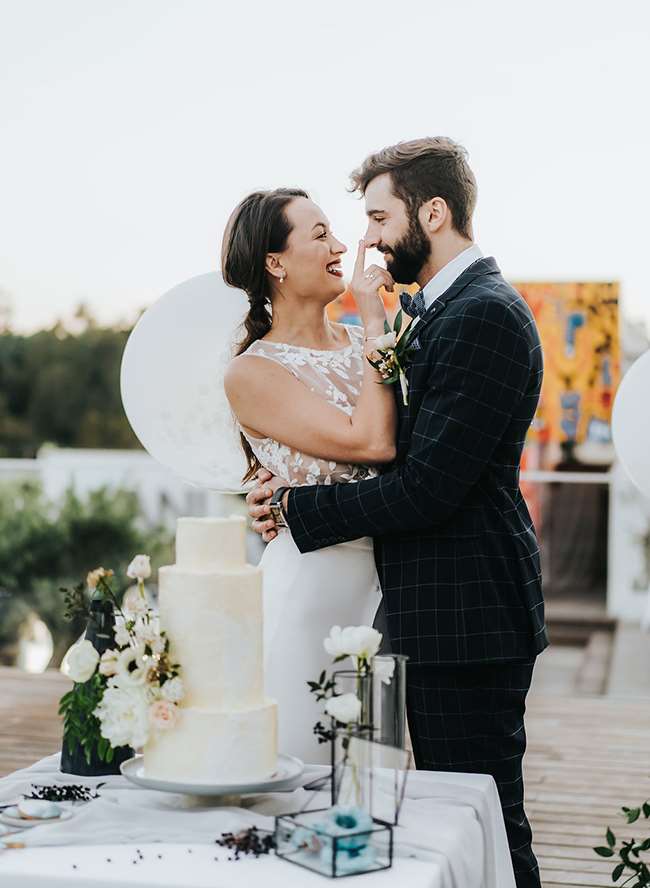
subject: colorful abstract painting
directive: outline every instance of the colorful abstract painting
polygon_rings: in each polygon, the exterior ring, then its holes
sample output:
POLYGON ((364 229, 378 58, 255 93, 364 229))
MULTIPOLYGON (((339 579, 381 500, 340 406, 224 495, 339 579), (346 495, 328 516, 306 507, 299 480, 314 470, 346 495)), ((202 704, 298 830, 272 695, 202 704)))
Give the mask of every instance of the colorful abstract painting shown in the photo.
POLYGON ((617 283, 597 282, 537 283, 513 282, 513 286, 524 296, 535 316, 543 345, 545 368, 541 401, 531 433, 531 439, 541 442, 611 444, 611 417, 614 395, 620 379, 619 302, 619 287, 617 283))

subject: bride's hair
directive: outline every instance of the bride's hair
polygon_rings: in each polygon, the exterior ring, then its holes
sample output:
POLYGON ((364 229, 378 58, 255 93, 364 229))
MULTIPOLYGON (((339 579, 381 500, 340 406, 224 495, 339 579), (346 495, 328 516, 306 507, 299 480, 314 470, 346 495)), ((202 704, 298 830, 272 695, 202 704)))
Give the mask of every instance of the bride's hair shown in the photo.
MULTIPOLYGON (((243 322, 245 333, 244 339, 238 345, 235 354, 240 355, 254 342, 264 337, 271 329, 271 284, 266 269, 266 257, 269 252, 283 252, 292 229, 284 209, 296 197, 310 197, 303 189, 281 188, 275 190, 253 192, 240 202, 229 219, 223 239, 221 260, 223 280, 229 285, 245 291, 249 301, 249 310, 243 322)), ((261 466, 245 436, 239 435, 248 466, 242 482, 250 480, 261 466)))

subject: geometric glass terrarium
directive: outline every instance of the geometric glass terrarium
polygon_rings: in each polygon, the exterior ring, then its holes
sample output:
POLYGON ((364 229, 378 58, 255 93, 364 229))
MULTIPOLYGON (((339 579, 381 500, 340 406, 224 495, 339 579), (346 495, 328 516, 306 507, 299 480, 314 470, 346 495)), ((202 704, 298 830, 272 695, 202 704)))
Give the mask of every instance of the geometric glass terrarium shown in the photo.
POLYGON ((358 808, 338 807, 303 812, 299 814, 276 817, 276 855, 293 863, 332 878, 336 878, 387 869, 391 867, 393 854, 393 834, 391 825, 375 822, 368 813, 358 808))

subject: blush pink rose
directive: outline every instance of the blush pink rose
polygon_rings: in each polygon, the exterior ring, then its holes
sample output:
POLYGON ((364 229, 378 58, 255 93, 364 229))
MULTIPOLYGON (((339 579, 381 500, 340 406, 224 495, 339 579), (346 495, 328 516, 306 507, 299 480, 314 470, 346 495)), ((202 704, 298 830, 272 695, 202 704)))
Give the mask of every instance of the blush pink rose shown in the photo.
POLYGON ((156 700, 149 708, 149 716, 150 722, 155 729, 160 730, 166 730, 171 728, 176 724, 178 716, 177 707, 173 704, 166 700, 156 700))

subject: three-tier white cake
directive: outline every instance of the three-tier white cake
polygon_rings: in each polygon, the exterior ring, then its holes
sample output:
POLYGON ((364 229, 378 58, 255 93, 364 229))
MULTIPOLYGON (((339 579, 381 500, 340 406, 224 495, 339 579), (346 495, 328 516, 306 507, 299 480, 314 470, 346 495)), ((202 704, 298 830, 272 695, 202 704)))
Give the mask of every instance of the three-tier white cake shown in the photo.
POLYGON ((169 730, 155 732, 144 748, 145 775, 163 779, 218 783, 251 782, 269 777, 276 770, 277 750, 276 703, 264 697, 262 569, 245 564, 245 518, 180 518, 177 524, 175 565, 162 567, 159 572, 159 607, 161 628, 167 632, 173 662, 180 663, 185 690, 177 724, 169 730))

